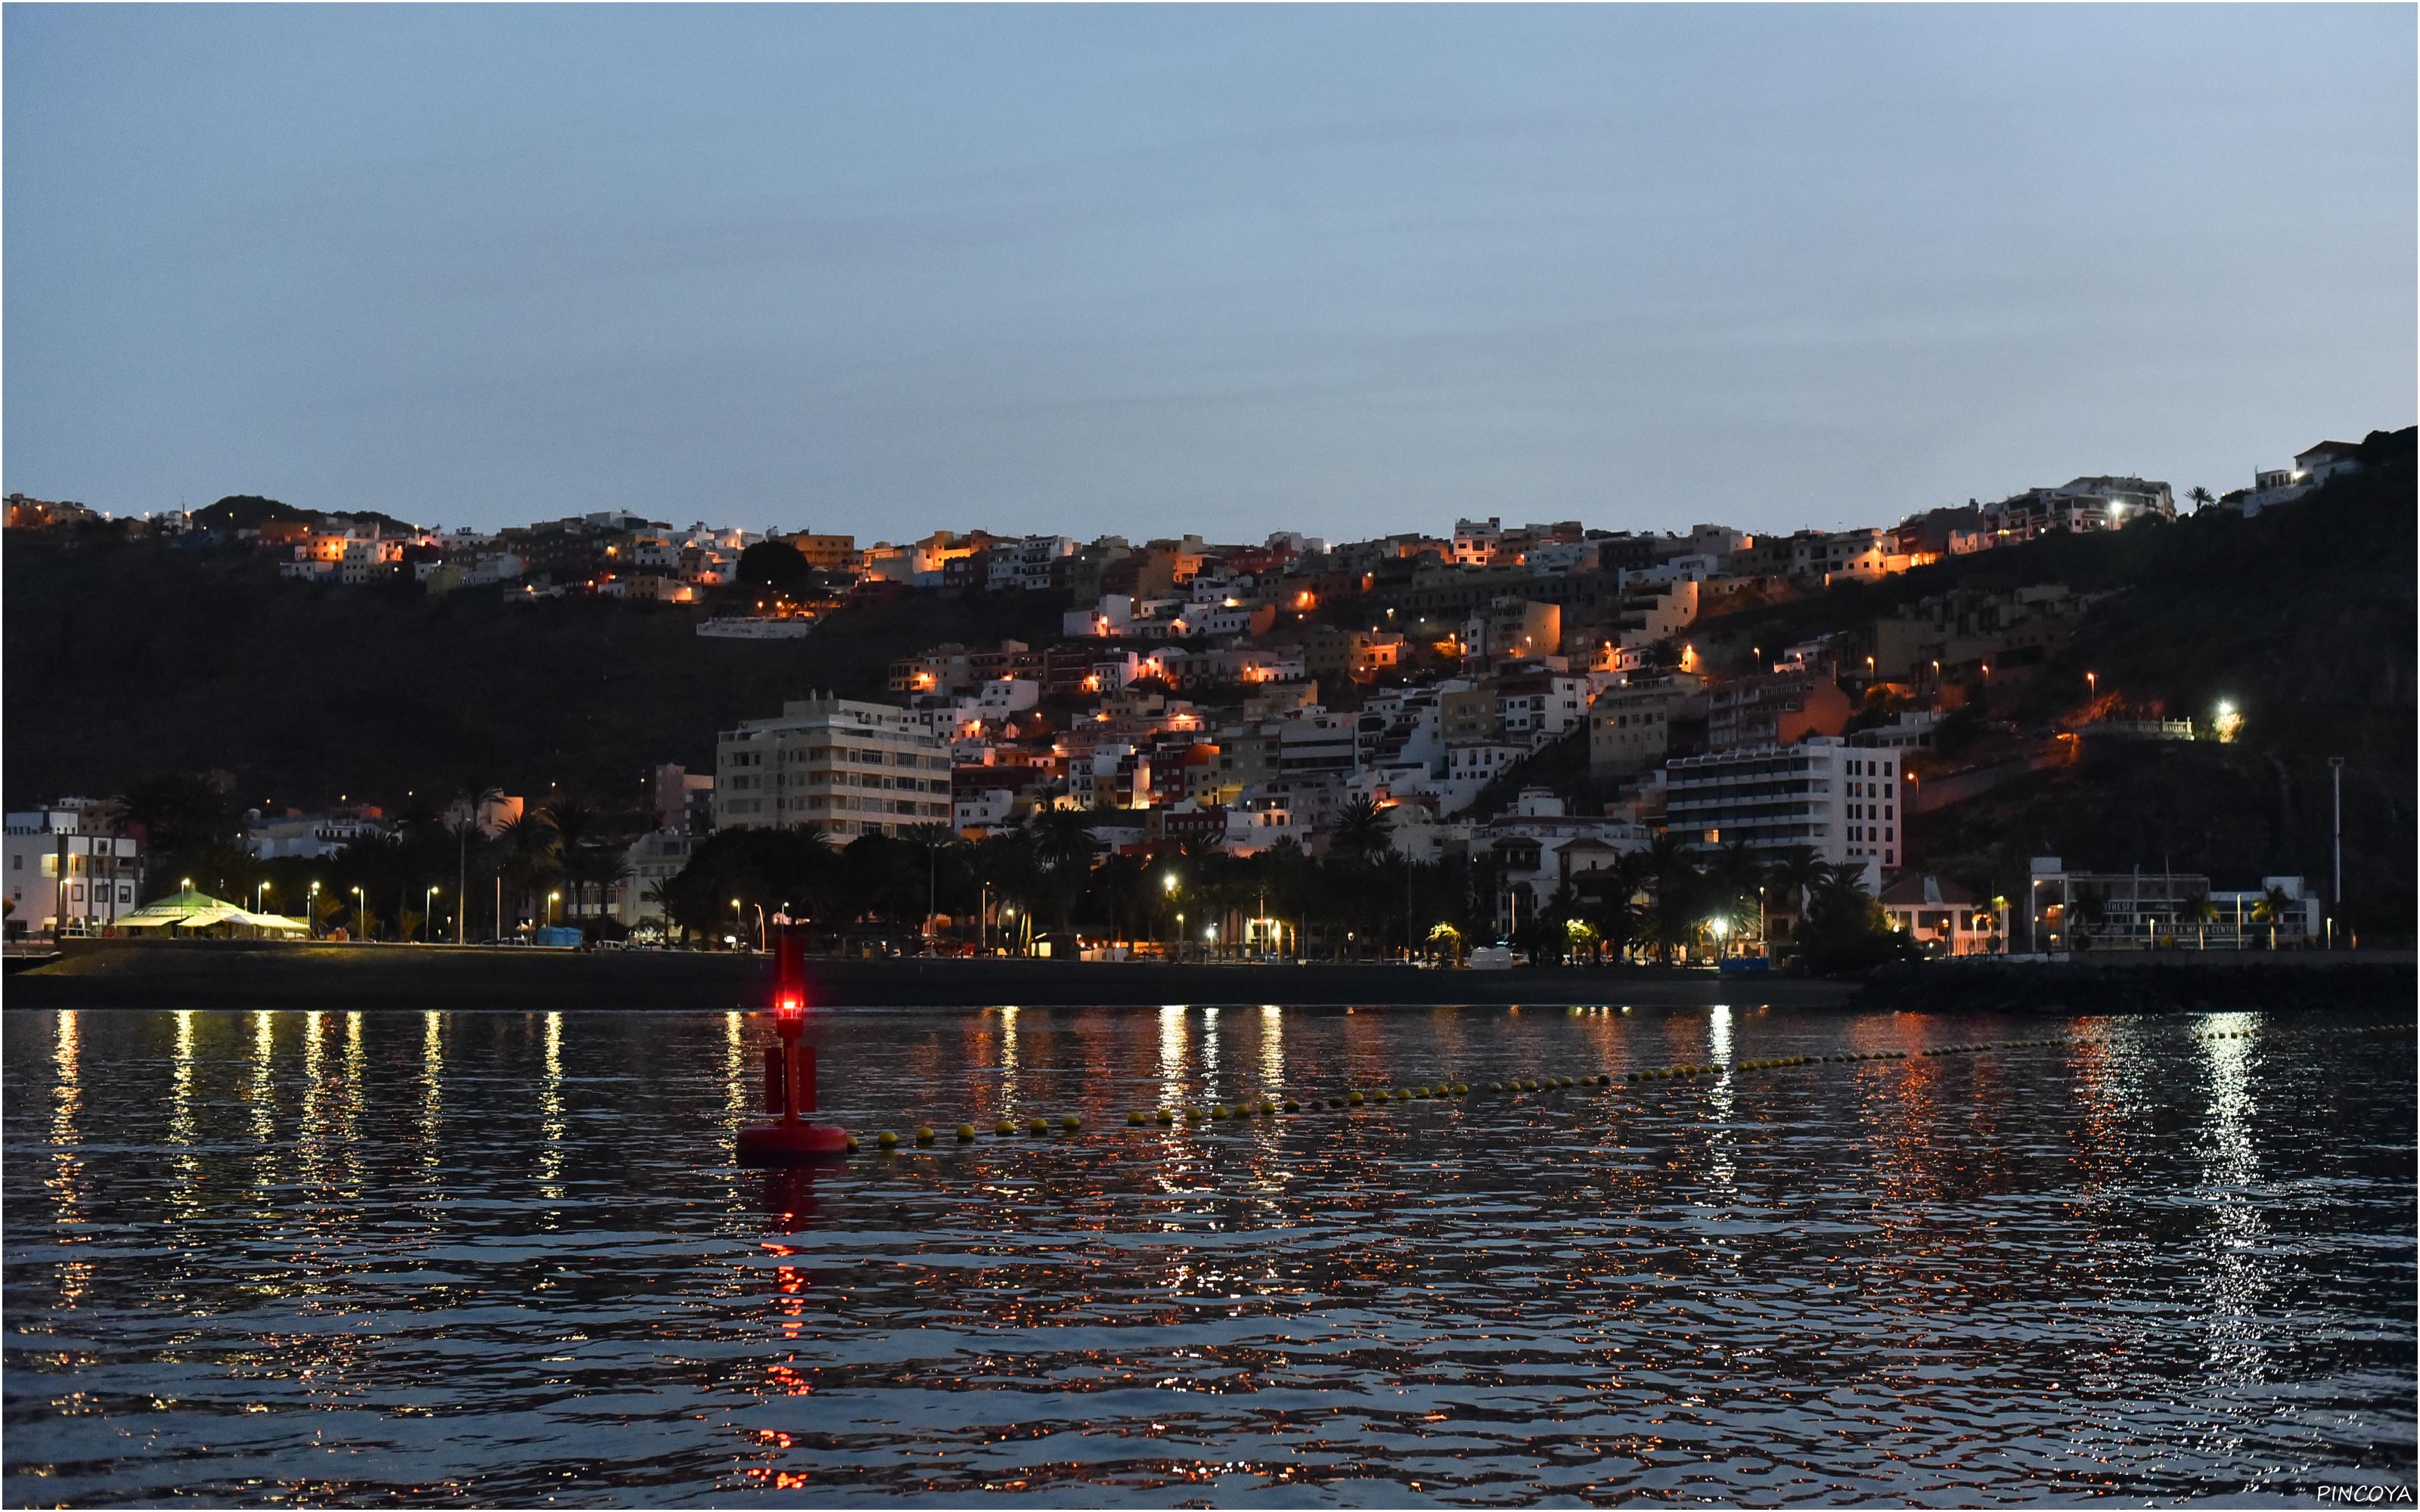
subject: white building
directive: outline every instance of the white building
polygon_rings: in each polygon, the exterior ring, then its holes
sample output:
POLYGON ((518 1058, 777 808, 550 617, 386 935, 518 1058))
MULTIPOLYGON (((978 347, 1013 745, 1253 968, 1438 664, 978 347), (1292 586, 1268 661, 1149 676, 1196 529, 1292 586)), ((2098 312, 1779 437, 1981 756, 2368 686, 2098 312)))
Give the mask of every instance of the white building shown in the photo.
POLYGON ((1869 892, 1879 892, 1884 872, 1902 866, 1904 754, 1901 750, 1851 747, 1837 738, 1817 736, 1785 747, 1750 747, 1670 762, 1666 769, 1668 829, 1689 848, 1710 850, 1739 841, 1768 855, 1802 844, 1811 847, 1827 864, 1856 870, 1869 892))
POLYGON ((651 922, 660 924, 667 917, 658 896, 658 889, 685 869, 693 848, 693 841, 685 828, 665 827, 638 838, 625 853, 626 874, 607 889, 603 902, 605 910, 626 928, 651 922))
POLYGON ((1458 565, 1481 566, 1492 564, 1502 537, 1501 517, 1491 517, 1483 522, 1466 519, 1457 519, 1451 542, 1452 560, 1458 565))
POLYGON ((1132 595, 1109 594, 1103 595, 1092 609, 1067 609, 1063 616, 1063 636, 1069 638, 1091 638, 1112 639, 1130 634, 1136 614, 1132 595))
POLYGON ((255 810, 247 815, 245 844, 250 854, 257 859, 318 858, 332 856, 347 845, 385 833, 385 826, 374 821, 348 814, 285 815, 267 819, 255 810))
POLYGON ((714 814, 718 828, 818 825, 837 836, 899 832, 922 824, 947 825, 951 820, 951 759, 943 743, 900 708, 826 697, 786 702, 780 717, 746 721, 719 734, 714 814))
POLYGON ((1528 745, 1493 741, 1462 741, 1448 745, 1444 767, 1434 787, 1440 815, 1451 815, 1468 806, 1485 786, 1528 754, 1528 745))
POLYGON ((994 592, 1012 590, 1041 591, 1050 588, 1054 563, 1074 553, 1078 544, 1071 538, 1059 535, 1032 535, 1007 542, 997 542, 989 548, 986 559, 986 590, 994 592))
POLYGON ((13 940, 35 934, 54 935, 64 919, 67 932, 98 933, 135 908, 143 872, 143 858, 137 840, 85 829, 88 820, 82 807, 8 813, 5 821, 7 865, 5 934, 13 940))
POLYGON ((1623 856, 1647 850, 1652 840, 1627 821, 1568 815, 1562 801, 1544 789, 1524 789, 1511 810, 1479 827, 1471 841, 1472 854, 1489 856, 1495 862, 1495 914, 1497 930, 1508 933, 1539 915, 1575 875, 1611 869, 1623 856))
POLYGON ((1007 825, 1018 812, 1016 790, 1004 786, 986 786, 965 790, 954 798, 952 825, 958 830, 989 830, 1007 825))

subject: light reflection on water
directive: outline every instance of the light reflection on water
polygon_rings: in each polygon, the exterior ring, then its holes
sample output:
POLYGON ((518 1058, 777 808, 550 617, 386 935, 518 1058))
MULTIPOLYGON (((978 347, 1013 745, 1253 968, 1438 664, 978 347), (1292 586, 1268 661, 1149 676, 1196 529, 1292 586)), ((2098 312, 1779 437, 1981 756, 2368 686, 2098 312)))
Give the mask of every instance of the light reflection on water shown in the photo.
POLYGON ((6 1014, 6 1488, 10 1504, 160 1499, 702 1501, 1036 1492, 1058 1502, 2019 1499, 2052 1493, 2282 1494, 2320 1482, 2413 1483, 2412 1077, 2410 1039, 2329 1040, 2317 1023, 2243 1015, 2104 1022, 2055 1048, 1754 1072, 1733 1060, 2040 1037, 2040 1023, 1799 1014, 1737 1005, 1711 1011, 1001 1010, 839 1014, 822 1023, 825 1107, 861 1133, 935 1124, 942 1143, 814 1174, 737 1170, 726 1151, 761 1098, 763 1022, 735 1014, 221 1012, 6 1014), (1683 1061, 1726 1068, 1688 1082, 1174 1128, 1124 1126, 1125 1110, 1331 1094, 1352 1086, 1607 1072, 1683 1061), (1082 1136, 955 1143, 954 1124, 1076 1112, 1082 1136))

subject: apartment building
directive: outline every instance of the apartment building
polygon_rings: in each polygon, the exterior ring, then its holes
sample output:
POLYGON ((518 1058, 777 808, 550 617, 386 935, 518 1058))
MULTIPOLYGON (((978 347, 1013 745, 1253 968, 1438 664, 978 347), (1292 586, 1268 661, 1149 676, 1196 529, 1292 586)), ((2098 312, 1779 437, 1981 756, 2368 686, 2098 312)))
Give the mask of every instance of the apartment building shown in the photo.
POLYGON ((1707 745, 1710 751, 1773 745, 1787 746, 1809 734, 1839 735, 1854 711, 1848 696, 1822 670, 1805 669, 1743 677, 1707 690, 1707 745))
POLYGON ((1692 714, 1702 716, 1705 701, 1701 694, 1702 679, 1692 674, 1674 673, 1663 678, 1609 689, 1596 697, 1590 708, 1590 774, 1594 779, 1628 776, 1662 764, 1672 749, 1672 729, 1675 719, 1692 714))
POLYGON ((945 744, 901 708, 829 697, 786 702, 779 717, 746 721, 719 734, 713 808, 717 827, 735 828, 816 825, 837 836, 894 834, 922 824, 948 825, 952 817, 951 760, 945 744))
POLYGON ((2077 478, 2055 487, 2037 487, 1982 507, 1996 534, 2014 539, 2030 539, 2040 534, 2067 532, 2078 532, 2118 529, 2149 516, 2172 519, 2176 511, 2169 484, 2130 476, 2099 475, 2077 478))
POLYGON ((1075 554, 1078 545, 1072 538, 1060 535, 1031 535, 996 543, 987 553, 985 588, 990 592, 1049 590, 1059 562, 1075 554))
POLYGON ((1709 850, 1743 841, 1756 851, 1773 854, 1803 843, 1832 866, 1856 869, 1869 891, 1879 891, 1883 875, 1902 866, 1904 752, 1851 747, 1833 737, 1813 737, 1789 747, 1771 746, 1718 751, 1671 762, 1666 768, 1666 823, 1669 831, 1690 848, 1709 850))

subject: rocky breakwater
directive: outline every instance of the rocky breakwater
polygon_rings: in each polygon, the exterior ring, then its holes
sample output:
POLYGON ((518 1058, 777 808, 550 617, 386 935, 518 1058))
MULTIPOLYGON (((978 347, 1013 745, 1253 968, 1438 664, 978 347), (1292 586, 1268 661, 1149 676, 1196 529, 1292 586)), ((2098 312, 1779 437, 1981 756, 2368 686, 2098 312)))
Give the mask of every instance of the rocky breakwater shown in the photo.
POLYGON ((2410 957, 2315 954, 2073 958, 2063 961, 1966 960, 1879 967, 1864 980, 1851 1004, 1854 1009, 1909 1011, 1988 1011, 2051 1014, 2206 1011, 2313 1012, 2349 1010, 2412 1011, 2420 976, 2410 957))

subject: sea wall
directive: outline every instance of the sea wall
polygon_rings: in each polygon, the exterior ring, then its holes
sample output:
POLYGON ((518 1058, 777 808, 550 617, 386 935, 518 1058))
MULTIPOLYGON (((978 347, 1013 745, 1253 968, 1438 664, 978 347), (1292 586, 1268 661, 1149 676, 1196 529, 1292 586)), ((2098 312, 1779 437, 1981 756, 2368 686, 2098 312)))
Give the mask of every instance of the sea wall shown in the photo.
MULTIPOLYGON (((205 941, 139 942, 71 942, 60 959, 8 975, 0 997, 8 1008, 633 1009, 717 1010, 761 1008, 769 1000, 772 967, 766 957, 704 953, 205 941)), ((1630 968, 1471 971, 1376 964, 1172 964, 1161 963, 1072 963, 995 960, 810 961, 811 1000, 832 1006, 1090 1005, 1155 1007, 1171 1003, 1262 1003, 1373 1006, 1764 1003, 1813 1007, 1839 1005, 1853 990, 1849 984, 1717 977, 1711 972, 1630 968)))
POLYGON ((2284 1012, 2356 1010, 2412 1011, 2420 972, 2408 953, 2396 956, 2319 952, 2217 956, 2193 955, 2123 956, 2055 962, 1961 961, 1885 967, 1870 973, 1850 1002, 1855 1009, 1911 1011, 1989 1011, 2050 1014, 2241 1011, 2284 1012))

